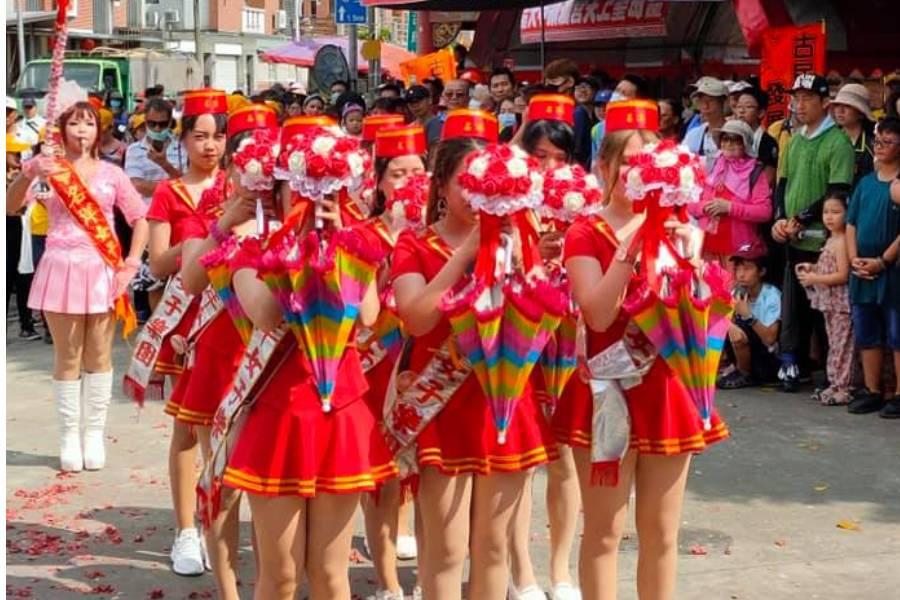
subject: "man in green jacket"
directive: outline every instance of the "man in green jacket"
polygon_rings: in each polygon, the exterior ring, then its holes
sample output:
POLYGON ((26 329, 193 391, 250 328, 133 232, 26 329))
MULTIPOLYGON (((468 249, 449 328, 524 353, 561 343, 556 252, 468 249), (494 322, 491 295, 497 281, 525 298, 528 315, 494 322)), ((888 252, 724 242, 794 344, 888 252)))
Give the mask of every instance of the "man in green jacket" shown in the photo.
POLYGON ((830 192, 840 190, 849 194, 854 171, 854 150, 848 139, 828 114, 827 106, 829 90, 826 78, 813 74, 802 74, 797 77, 791 90, 797 119, 801 126, 792 138, 787 148, 782 171, 775 193, 776 220, 772 228, 772 235, 775 241, 786 245, 786 262, 782 292, 782 327, 780 338, 782 365, 779 374, 784 391, 796 392, 801 373, 800 366, 808 360, 811 335, 815 331, 824 348, 827 343, 822 316, 811 308, 809 300, 796 276, 795 266, 800 263, 816 261, 825 237, 821 216, 824 199, 830 192))

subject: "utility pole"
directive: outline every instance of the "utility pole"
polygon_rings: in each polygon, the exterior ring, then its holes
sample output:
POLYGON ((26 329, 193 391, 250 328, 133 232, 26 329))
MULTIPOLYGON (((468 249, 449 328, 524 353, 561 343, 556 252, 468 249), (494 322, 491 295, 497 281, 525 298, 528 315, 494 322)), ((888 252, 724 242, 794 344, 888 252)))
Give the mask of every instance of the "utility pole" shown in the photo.
POLYGON ((303 3, 303 0, 292 0, 293 6, 292 26, 293 32, 293 40, 296 42, 300 41, 301 36, 300 21, 303 3))
MULTIPOLYGON (((201 48, 200 25, 200 2, 196 0, 193 3, 194 27, 194 31, 195 51, 201 77, 201 81, 205 82, 205 75, 203 54, 201 48)), ((212 78, 210 75, 210 81, 212 78)))
POLYGON ((349 32, 348 45, 348 57, 350 76, 350 89, 355 92, 358 88, 358 29, 357 25, 353 24, 348 27, 349 32))
POLYGON ((24 19, 22 5, 25 0, 16 0, 17 12, 17 30, 18 52, 19 77, 21 77, 24 72, 26 63, 25 50, 24 19))

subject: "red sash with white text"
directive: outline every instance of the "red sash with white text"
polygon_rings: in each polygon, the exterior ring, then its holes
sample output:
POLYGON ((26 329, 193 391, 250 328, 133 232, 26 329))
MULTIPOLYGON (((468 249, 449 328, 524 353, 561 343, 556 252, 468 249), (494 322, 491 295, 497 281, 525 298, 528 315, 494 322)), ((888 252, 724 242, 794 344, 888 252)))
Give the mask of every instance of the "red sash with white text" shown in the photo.
MULTIPOLYGON (((75 170, 73 165, 65 160, 59 159, 61 170, 47 177, 48 183, 72 217, 86 233, 105 262, 115 271, 123 266, 122 250, 114 231, 107 220, 100 205, 92 195, 88 187, 75 170)), ((123 337, 127 337, 137 326, 136 315, 126 293, 114 300, 114 317, 123 323, 123 337)))

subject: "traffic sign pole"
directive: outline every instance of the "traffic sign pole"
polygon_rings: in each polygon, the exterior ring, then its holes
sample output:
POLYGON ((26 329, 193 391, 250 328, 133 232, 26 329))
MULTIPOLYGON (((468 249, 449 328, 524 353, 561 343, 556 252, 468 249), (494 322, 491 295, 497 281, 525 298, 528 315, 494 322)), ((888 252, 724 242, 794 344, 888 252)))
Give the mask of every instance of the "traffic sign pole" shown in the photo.
POLYGON ((358 85, 358 51, 357 46, 358 42, 357 37, 358 26, 354 24, 349 27, 348 51, 349 55, 348 59, 350 72, 350 80, 349 84, 352 91, 357 91, 358 85))

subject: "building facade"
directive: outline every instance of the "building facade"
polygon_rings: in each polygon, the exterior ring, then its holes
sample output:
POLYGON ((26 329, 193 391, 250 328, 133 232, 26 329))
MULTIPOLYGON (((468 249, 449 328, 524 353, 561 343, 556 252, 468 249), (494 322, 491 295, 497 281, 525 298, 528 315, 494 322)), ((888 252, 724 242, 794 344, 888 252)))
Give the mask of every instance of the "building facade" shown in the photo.
MULTIPOLYGON (((207 84, 230 91, 238 89, 250 92, 275 82, 292 79, 295 70, 290 66, 265 64, 257 58, 260 52, 280 45, 297 36, 329 35, 335 33, 330 0, 70 0, 68 49, 86 51, 100 46, 119 49, 146 48, 195 53, 195 1, 198 7, 200 42, 204 63, 204 77, 207 84)), ((55 0, 22 0, 27 60, 49 56, 52 48, 52 26, 56 4, 55 0)), ((18 76, 17 16, 16 0, 7 3, 7 79, 10 87, 18 76)))

